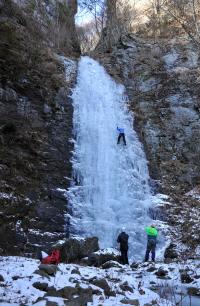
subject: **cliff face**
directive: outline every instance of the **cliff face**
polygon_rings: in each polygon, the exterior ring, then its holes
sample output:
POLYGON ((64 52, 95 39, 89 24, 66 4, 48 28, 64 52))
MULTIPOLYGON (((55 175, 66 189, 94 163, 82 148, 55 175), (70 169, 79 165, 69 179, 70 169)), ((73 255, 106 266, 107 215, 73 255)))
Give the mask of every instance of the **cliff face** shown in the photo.
POLYGON ((200 124, 199 109, 200 98, 199 81, 199 52, 193 48, 192 44, 183 39, 179 41, 177 40, 156 44, 150 41, 145 42, 133 36, 129 35, 122 38, 118 45, 112 53, 105 56, 100 54, 99 57, 111 75, 121 82, 125 84, 130 102, 129 106, 135 113, 135 125, 142 140, 145 146, 148 158, 150 162, 150 170, 152 178, 166 180, 174 184, 184 185, 188 189, 195 185, 199 182, 200 174, 199 156, 200 140, 200 132, 199 128, 200 124))
POLYGON ((176 226, 176 237, 181 237, 182 241, 194 245, 198 244, 198 240, 199 230, 197 224, 199 201, 185 194, 200 183, 200 165, 199 161, 200 143, 200 87, 199 89, 200 75, 199 66, 200 56, 199 52, 192 43, 183 38, 166 41, 163 40, 158 43, 151 41, 145 41, 135 36, 128 35, 121 38, 117 45, 113 47, 112 53, 105 54, 99 53, 96 55, 104 65, 109 73, 117 80, 125 85, 130 102, 128 107, 135 112, 135 127, 142 142, 143 142, 149 162, 149 168, 151 177, 159 182, 160 187, 160 191, 170 195, 173 204, 166 207, 165 212, 169 216, 168 220, 171 225, 176 226), (188 235, 182 225, 187 222, 188 235))
MULTIPOLYGON (((74 17, 77 12, 77 0, 58 0, 60 1, 50 0, 41 1, 35 0, 13 0, 13 2, 17 4, 17 6, 12 6, 14 10, 18 9, 21 13, 23 13, 26 20, 27 25, 32 26, 32 30, 43 35, 43 39, 49 47, 54 47, 63 52, 68 53, 79 53, 80 49, 77 39, 77 34, 76 34, 74 17)), ((12 3, 12 1, 2 1, 8 6, 9 2, 12 3)))
POLYGON ((76 75, 76 58, 79 54, 79 48, 75 33, 74 16, 76 12, 76 1, 56 1, 0 0, 0 7, 0 89, 0 212, 1 224, 0 233, 1 237, 0 248, 1 254, 14 254, 36 252, 36 246, 43 247, 65 235, 64 218, 66 211, 66 201, 62 196, 62 192, 56 191, 57 188, 66 188, 69 183, 67 177, 71 175, 70 154, 72 147, 70 141, 72 126, 72 108, 69 94, 76 75), (69 57, 64 66, 63 59, 56 54, 62 54, 69 57), (67 82, 65 78, 65 66, 67 74, 67 82))

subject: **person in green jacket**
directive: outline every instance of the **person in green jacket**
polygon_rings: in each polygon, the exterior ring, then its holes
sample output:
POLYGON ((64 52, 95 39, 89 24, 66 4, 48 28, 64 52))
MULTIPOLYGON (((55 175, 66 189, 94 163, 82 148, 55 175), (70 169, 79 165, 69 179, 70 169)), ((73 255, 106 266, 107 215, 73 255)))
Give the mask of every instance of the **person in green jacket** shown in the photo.
POLYGON ((152 262, 153 261, 155 261, 155 252, 157 240, 158 232, 156 228, 155 229, 155 225, 151 225, 151 226, 145 228, 145 230, 147 234, 147 247, 145 257, 145 261, 148 261, 149 259, 149 255, 151 251, 152 262))

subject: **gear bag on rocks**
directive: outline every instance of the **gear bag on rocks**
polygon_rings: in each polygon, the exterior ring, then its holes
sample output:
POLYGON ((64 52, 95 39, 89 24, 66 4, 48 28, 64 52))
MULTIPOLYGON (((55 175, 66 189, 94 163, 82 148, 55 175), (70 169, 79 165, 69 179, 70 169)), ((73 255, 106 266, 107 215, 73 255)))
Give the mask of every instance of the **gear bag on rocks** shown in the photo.
POLYGON ((42 259, 41 262, 43 264, 56 264, 56 265, 60 263, 61 259, 60 251, 58 250, 53 250, 50 255, 42 259))

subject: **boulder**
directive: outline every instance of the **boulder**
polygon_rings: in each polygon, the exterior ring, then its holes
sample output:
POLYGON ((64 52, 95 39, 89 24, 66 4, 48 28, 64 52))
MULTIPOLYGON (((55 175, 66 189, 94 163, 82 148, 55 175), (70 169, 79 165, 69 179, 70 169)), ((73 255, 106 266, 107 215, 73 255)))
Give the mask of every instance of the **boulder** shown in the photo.
POLYGON ((14 281, 19 279, 21 277, 17 275, 13 276, 12 278, 14 281))
POLYGON ((187 290, 188 295, 195 296, 200 296, 200 289, 195 287, 189 287, 187 290))
POLYGON ((56 292, 58 292, 58 296, 62 296, 64 298, 69 299, 73 298, 74 295, 77 295, 78 292, 76 287, 68 286, 66 286, 61 289, 56 292))
POLYGON ((61 297, 61 293, 57 291, 55 287, 51 286, 52 287, 48 287, 46 296, 49 297, 47 296, 52 296, 61 297))
POLYGON ((169 271, 164 270, 161 266, 158 270, 158 271, 155 272, 155 275, 159 278, 165 278, 167 276, 168 272, 169 271))
POLYGON ((104 290, 105 295, 108 296, 114 296, 114 292, 112 292, 110 287, 106 279, 102 278, 100 279, 94 279, 90 282, 94 285, 104 290))
POLYGON ((148 272, 152 272, 156 271, 156 268, 154 266, 150 266, 146 271, 148 272))
POLYGON ((60 305, 56 302, 50 301, 46 301, 46 306, 58 306, 60 305))
POLYGON ((122 291, 128 291, 132 293, 133 293, 133 288, 128 285, 127 281, 125 282, 124 283, 120 285, 120 287, 122 291))
POLYGON ((58 269, 59 268, 55 265, 51 265, 41 264, 39 266, 39 270, 43 271, 49 275, 55 275, 58 269))
POLYGON ((72 269, 71 274, 76 274, 80 275, 81 274, 79 270, 80 269, 72 269))
POLYGON ((116 262, 120 262, 120 254, 118 250, 111 248, 107 248, 109 249, 103 249, 93 253, 88 257, 87 261, 85 260, 83 261, 87 262, 88 265, 95 266, 99 267, 100 266, 104 264, 109 261, 116 262))
POLYGON ((67 298, 68 299, 67 304, 69 306, 79 306, 77 305, 83 306, 88 304, 86 303, 92 302, 92 297, 93 291, 91 287, 83 288, 78 284, 74 287, 67 286, 57 291, 59 295, 60 297, 60 294, 63 298, 67 298))
POLYGON ((104 269, 117 268, 122 268, 122 266, 119 262, 111 260, 109 261, 108 261, 103 264, 102 265, 103 270, 104 269))
POLYGON ((132 305, 136 306, 140 306, 139 300, 137 299, 124 299, 120 301, 122 304, 132 305))
POLYGON ((139 263, 135 262, 134 262, 130 265, 131 269, 136 270, 138 269, 139 265, 139 263))
POLYGON ((157 301, 155 300, 153 300, 149 303, 145 303, 144 306, 150 306, 157 305, 157 301))
POLYGON ((48 285, 48 283, 35 282, 34 284, 33 282, 33 287, 39 290, 43 291, 47 291, 48 285))
POLYGON ((180 276, 181 278, 181 282, 184 283, 191 283, 193 281, 193 277, 192 279, 191 276, 185 271, 183 272, 182 272, 180 276))
POLYGON ((58 244, 53 247, 59 249, 60 249, 61 255, 61 259, 62 261, 67 263, 72 262, 79 262, 82 258, 87 257, 92 253, 98 250, 99 250, 98 239, 97 237, 82 238, 78 237, 79 238, 73 237, 75 238, 70 238, 65 240, 62 244, 58 244))
POLYGON ((41 297, 39 297, 33 305, 38 305, 53 306, 59 306, 59 302, 53 301, 46 299, 45 299, 41 297))
POLYGON ((4 278, 1 274, 0 277, 0 282, 4 282, 4 278))
POLYGON ((34 274, 37 274, 43 277, 47 277, 45 278, 50 279, 50 275, 48 275, 45 271, 41 270, 38 270, 34 271, 34 274))
POLYGON ((175 244, 171 243, 166 249, 164 254, 164 258, 167 259, 174 259, 178 258, 178 254, 176 250, 175 249, 176 245, 175 247, 175 244))

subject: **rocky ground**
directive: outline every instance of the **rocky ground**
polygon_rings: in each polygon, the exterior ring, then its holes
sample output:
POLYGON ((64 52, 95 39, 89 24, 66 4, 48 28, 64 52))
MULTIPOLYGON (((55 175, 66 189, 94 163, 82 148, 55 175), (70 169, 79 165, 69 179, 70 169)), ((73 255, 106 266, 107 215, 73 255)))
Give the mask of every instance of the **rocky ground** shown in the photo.
POLYGON ((115 261, 110 261, 98 268, 96 267, 74 264, 42 265, 36 260, 20 257, 0 257, 0 305, 36 305, 41 306, 45 305, 52 306, 67 305, 72 306, 97 305, 112 306, 120 305, 153 306, 153 305, 168 306, 179 305, 186 306, 190 305, 195 306, 199 305, 200 293, 200 264, 199 260, 194 261, 190 260, 168 264, 160 263, 134 263, 130 266, 123 266, 115 261))

